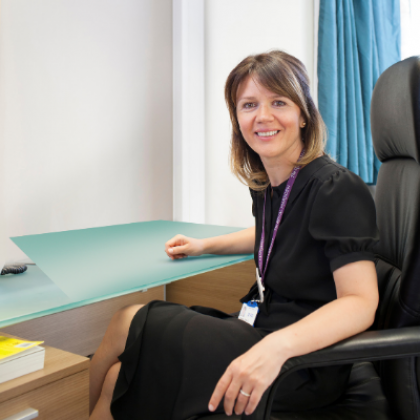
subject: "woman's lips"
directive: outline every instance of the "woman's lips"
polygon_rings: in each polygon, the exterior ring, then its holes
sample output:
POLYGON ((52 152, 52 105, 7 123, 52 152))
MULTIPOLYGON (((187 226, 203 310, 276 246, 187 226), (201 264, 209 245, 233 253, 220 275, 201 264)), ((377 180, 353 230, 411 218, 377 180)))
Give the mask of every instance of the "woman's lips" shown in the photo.
POLYGON ((272 138, 277 134, 278 134, 280 130, 273 130, 271 131, 263 131, 255 132, 255 133, 259 138, 263 140, 267 140, 272 138))

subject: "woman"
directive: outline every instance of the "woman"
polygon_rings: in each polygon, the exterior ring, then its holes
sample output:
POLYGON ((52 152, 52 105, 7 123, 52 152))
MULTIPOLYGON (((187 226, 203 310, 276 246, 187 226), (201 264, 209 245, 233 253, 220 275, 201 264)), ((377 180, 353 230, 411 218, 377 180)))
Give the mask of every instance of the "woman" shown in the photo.
MULTIPOLYGON (((200 240, 178 235, 166 243, 166 252, 172 260, 209 253, 222 254, 254 253, 261 289, 256 283, 244 298, 243 320, 216 310, 158 302, 126 308, 115 315, 91 364, 91 419, 163 419, 183 420, 211 411, 241 414, 253 413, 264 392, 274 381, 286 359, 318 350, 367 329, 373 322, 378 302, 377 280, 372 249, 378 238, 373 200, 361 179, 336 163, 323 153, 324 126, 311 98, 306 71, 301 61, 283 52, 275 51, 246 58, 229 75, 224 91, 232 122, 231 165, 234 173, 250 187, 256 226, 236 233, 200 240)), ((338 399, 346 386, 350 366, 300 370, 281 383, 274 404, 274 410, 301 410, 324 406, 338 399)))

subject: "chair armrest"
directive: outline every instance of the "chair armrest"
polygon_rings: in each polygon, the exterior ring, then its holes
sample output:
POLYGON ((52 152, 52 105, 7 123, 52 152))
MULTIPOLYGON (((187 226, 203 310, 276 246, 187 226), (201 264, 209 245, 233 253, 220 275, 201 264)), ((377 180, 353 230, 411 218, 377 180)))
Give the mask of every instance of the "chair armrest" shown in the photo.
POLYGON ((325 366, 349 364, 360 361, 369 361, 402 358, 420 355, 420 326, 393 329, 363 332, 347 339, 341 341, 331 346, 312 353, 292 358, 286 361, 279 376, 281 376, 287 372, 309 367, 320 367, 325 366))
POLYGON ((286 361, 281 370, 279 375, 263 396, 259 405, 252 415, 248 416, 243 415, 241 419, 252 420, 268 420, 271 412, 272 403, 279 383, 286 377, 293 372, 300 369, 350 364, 361 361, 370 361, 403 358, 416 356, 420 355, 420 326, 394 329, 364 332, 351 337, 326 348, 305 355, 294 357, 286 361))

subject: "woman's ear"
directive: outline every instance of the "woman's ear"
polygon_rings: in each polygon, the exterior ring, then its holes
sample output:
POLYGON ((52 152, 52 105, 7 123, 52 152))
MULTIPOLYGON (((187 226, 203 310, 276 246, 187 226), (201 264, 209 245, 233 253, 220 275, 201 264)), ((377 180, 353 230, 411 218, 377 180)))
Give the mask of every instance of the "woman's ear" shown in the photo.
POLYGON ((304 128, 306 125, 306 119, 302 111, 303 110, 299 110, 301 111, 299 117, 299 126, 300 128, 304 128))

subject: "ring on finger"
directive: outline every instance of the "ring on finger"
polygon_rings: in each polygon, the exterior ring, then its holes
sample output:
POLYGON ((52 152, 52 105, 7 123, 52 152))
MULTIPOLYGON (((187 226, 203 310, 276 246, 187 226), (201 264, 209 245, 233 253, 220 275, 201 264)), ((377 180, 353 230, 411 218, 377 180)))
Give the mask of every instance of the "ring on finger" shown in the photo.
POLYGON ((248 397, 248 398, 252 395, 245 392, 244 392, 241 388, 239 392, 246 397, 248 397))

